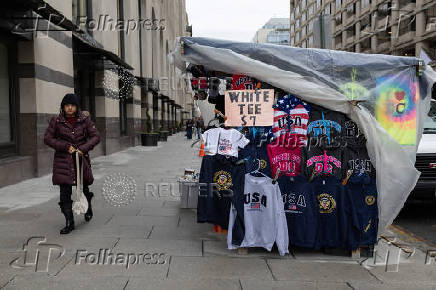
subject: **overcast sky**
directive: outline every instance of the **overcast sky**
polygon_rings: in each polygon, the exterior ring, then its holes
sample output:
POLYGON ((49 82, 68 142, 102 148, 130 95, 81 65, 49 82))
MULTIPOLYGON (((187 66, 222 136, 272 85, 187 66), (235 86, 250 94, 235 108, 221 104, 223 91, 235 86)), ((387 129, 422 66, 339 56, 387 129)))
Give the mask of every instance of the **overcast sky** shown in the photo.
POLYGON ((189 21, 193 28, 193 36, 198 37, 208 37, 240 41, 251 41, 256 31, 262 27, 270 18, 277 17, 289 18, 290 0, 186 0, 186 5, 189 21))

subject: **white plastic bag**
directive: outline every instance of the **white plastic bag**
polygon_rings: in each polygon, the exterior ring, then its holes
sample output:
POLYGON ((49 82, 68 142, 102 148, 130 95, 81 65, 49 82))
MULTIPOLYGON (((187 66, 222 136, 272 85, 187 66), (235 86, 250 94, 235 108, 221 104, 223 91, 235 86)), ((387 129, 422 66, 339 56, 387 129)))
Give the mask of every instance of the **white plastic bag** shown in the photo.
POLYGON ((76 201, 73 202, 72 211, 77 215, 83 214, 87 212, 88 208, 88 202, 83 192, 82 186, 83 182, 83 162, 82 160, 82 165, 80 167, 79 157, 79 153, 77 152, 75 153, 76 171, 76 201))

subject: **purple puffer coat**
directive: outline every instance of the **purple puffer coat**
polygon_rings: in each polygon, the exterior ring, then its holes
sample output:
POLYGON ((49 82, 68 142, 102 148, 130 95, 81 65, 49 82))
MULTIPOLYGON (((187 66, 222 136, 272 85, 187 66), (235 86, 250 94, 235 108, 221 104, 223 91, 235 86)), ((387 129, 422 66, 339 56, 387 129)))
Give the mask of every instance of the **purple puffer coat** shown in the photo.
POLYGON ((49 126, 46 130, 44 137, 44 143, 54 149, 55 149, 53 165, 53 173, 52 180, 54 185, 66 184, 71 185, 76 185, 75 159, 75 153, 71 154, 67 150, 71 146, 82 151, 84 155, 83 162, 83 182, 89 185, 93 183, 93 177, 88 152, 94 148, 100 141, 100 137, 98 131, 88 115, 90 114, 86 112, 78 111, 78 118, 73 127, 65 118, 62 113, 50 120, 49 126))

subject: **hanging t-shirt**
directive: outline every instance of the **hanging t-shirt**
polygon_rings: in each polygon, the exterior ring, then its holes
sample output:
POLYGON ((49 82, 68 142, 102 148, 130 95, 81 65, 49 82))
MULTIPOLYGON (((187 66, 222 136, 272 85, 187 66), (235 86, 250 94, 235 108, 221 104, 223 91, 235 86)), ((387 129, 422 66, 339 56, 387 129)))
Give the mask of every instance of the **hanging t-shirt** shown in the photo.
POLYGON ((298 137, 285 134, 275 140, 278 141, 267 145, 267 150, 271 166, 272 177, 275 177, 277 170, 280 169, 280 175, 292 176, 296 176, 300 173, 301 169, 301 148, 297 142, 298 137))
POLYGON ((197 206, 197 223, 209 223, 218 225, 227 230, 230 207, 232 197, 232 188, 233 184, 232 173, 232 169, 236 160, 235 158, 227 158, 221 155, 206 156, 203 157, 201 166, 199 182, 200 184, 200 188, 197 206))
POLYGON ((309 147, 337 148, 341 147, 342 141, 342 130, 345 119, 345 115, 338 112, 325 109, 319 106, 312 105, 310 114, 309 123, 307 129, 307 133, 309 140, 309 147))
POLYGON ((345 187, 345 191, 347 195, 348 204, 350 218, 353 222, 349 225, 347 237, 348 239, 347 243, 349 248, 355 249, 359 246, 363 246, 374 245, 377 241, 378 219, 377 191, 375 178, 371 178, 367 175, 351 177, 345 187))
POLYGON ((253 90, 254 88, 252 79, 248 76, 239 74, 233 74, 232 79, 232 90, 253 90))
POLYGON ((232 244, 238 246, 242 243, 245 235, 244 216, 244 196, 245 176, 246 172, 244 164, 235 164, 232 169, 232 205, 237 214, 234 216, 234 220, 229 219, 229 222, 233 221, 232 227, 229 223, 229 231, 231 231, 232 244))
POLYGON ((319 176, 328 176, 332 175, 339 179, 341 179, 343 175, 342 168, 342 150, 333 148, 331 149, 323 149, 322 147, 318 147, 310 148, 310 150, 306 147, 302 154, 303 159, 303 163, 302 167, 305 174, 307 178, 311 178, 313 171, 319 176))
POLYGON ((307 103, 296 97, 292 95, 286 95, 278 99, 277 103, 274 107, 274 115, 273 138, 275 138, 285 133, 296 134, 302 136, 305 146, 307 143, 307 126, 309 118, 310 107, 307 103))
POLYGON ((343 144, 346 144, 346 147, 351 148, 358 148, 365 147, 366 145, 366 139, 363 133, 358 127, 356 123, 347 117, 346 117, 343 128, 343 144))
POLYGON ((252 127, 245 132, 244 136, 250 141, 247 146, 240 150, 238 154, 238 159, 245 159, 246 161, 244 162, 247 173, 251 172, 257 169, 268 176, 272 178, 270 163, 267 151, 267 138, 265 134, 267 128, 263 127, 252 127))
POLYGON ((353 170, 353 175, 361 176, 362 175, 367 175, 375 178, 376 174, 375 173, 375 169, 371 162, 370 158, 369 158, 367 150, 365 146, 361 147, 347 147, 343 152, 343 176, 346 176, 348 170, 353 170))
POLYGON ((205 144, 205 154, 210 155, 219 154, 229 156, 238 157, 238 148, 244 148, 250 141, 242 135, 238 130, 232 129, 215 128, 207 130, 202 136, 203 140, 205 144))
POLYGON ((309 119, 309 112, 310 110, 308 105, 302 102, 298 103, 295 107, 290 110, 289 116, 290 130, 289 132, 292 134, 297 134, 303 137, 304 143, 304 145, 307 145, 307 127, 309 119))
POLYGON ((332 176, 325 178, 317 178, 313 180, 313 184, 318 204, 319 223, 317 244, 316 248, 341 247, 345 247, 345 241, 343 233, 346 231, 348 224, 347 219, 347 215, 345 211, 347 202, 345 200, 346 196, 341 181, 332 176))
POLYGON ((274 118, 273 127, 272 125, 273 138, 276 138, 282 135, 282 134, 289 133, 289 117, 288 113, 277 108, 274 108, 274 118))
MULTIPOLYGON (((279 186, 277 183, 273 184, 271 179, 267 177, 256 177, 249 174, 245 174, 244 197, 244 205, 243 210, 245 235, 240 247, 262 247, 270 251, 275 241, 280 255, 284 255, 289 252, 288 248, 289 244, 287 223, 284 211, 284 207, 279 186)), ((234 224, 236 215, 241 213, 236 212, 236 208, 232 206, 230 213, 228 237, 227 241, 229 249, 236 249, 238 245, 232 245, 232 231, 234 224)))
POLYGON ((306 109, 310 111, 310 107, 308 104, 297 97, 290 94, 288 94, 279 98, 275 107, 276 107, 285 112, 290 113, 290 110, 294 109, 297 105, 303 105, 306 109))
POLYGON ((277 180, 282 194, 289 233, 289 238, 290 244, 302 247, 314 248, 316 246, 319 220, 318 211, 318 205, 314 191, 313 183, 309 182, 304 176, 300 175, 293 178, 283 176, 277 180))
POLYGON ((218 143, 218 139, 219 135, 222 130, 222 128, 213 128, 206 130, 202 135, 202 140, 204 144, 204 149, 205 155, 214 155, 217 153, 218 143))

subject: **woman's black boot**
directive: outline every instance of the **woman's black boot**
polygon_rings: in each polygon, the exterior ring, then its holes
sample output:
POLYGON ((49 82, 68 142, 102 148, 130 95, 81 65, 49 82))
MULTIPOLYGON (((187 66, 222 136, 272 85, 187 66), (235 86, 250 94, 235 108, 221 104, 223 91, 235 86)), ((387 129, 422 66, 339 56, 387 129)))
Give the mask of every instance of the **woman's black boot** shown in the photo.
POLYGON ((88 209, 86 213, 85 214, 85 220, 88 222, 92 219, 93 215, 92 207, 91 202, 92 199, 94 195, 93 192, 87 192, 89 193, 85 193, 86 198, 88 202, 88 209))
POLYGON ((72 208, 72 203, 63 204, 59 203, 61 210, 65 217, 66 221, 66 226, 60 230, 60 234, 62 235, 65 234, 69 234, 73 229, 74 231, 74 218, 72 208))

